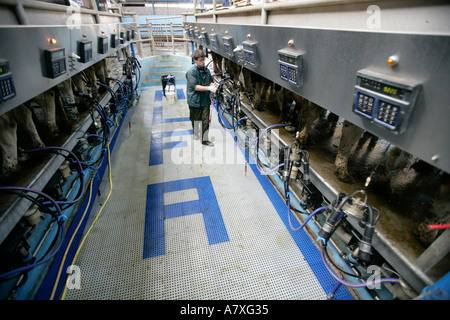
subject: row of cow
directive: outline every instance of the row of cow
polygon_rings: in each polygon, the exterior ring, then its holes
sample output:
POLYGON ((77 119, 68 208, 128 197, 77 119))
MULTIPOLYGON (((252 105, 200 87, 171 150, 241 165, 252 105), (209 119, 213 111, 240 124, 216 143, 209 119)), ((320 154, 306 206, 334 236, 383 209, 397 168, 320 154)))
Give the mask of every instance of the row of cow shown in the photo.
POLYGON ((0 115, 0 178, 1 184, 12 183, 20 170, 26 166, 32 165, 32 159, 29 159, 29 154, 23 153, 24 150, 57 144, 57 140, 69 135, 78 127, 80 119, 86 116, 92 105, 93 98, 99 100, 105 89, 96 82, 108 85, 108 74, 117 73, 121 66, 118 56, 112 56, 98 62, 28 101, 7 112, 0 115))
POLYGON ((450 206, 449 195, 450 179, 448 174, 439 170, 419 159, 375 136, 361 128, 293 92, 230 60, 211 52, 214 72, 230 76, 236 85, 247 92, 252 98, 255 109, 274 113, 279 116, 279 123, 288 123, 293 124, 300 147, 307 150, 312 144, 309 136, 317 130, 321 131, 319 137, 331 137, 339 126, 339 142, 334 160, 334 166, 337 178, 344 183, 354 183, 356 179, 366 179, 370 173, 372 180, 370 187, 386 198, 390 205, 397 206, 410 214, 411 218, 419 222, 417 235, 424 244, 429 245, 437 236, 437 232, 431 233, 429 229, 422 227, 432 221, 441 223, 449 220, 450 206), (379 160, 374 172, 364 172, 365 176, 355 176, 355 170, 349 170, 349 164, 356 153, 369 153, 378 145, 379 149, 388 151, 387 155, 379 160), (367 140, 371 140, 363 151, 361 146, 366 145, 367 140))

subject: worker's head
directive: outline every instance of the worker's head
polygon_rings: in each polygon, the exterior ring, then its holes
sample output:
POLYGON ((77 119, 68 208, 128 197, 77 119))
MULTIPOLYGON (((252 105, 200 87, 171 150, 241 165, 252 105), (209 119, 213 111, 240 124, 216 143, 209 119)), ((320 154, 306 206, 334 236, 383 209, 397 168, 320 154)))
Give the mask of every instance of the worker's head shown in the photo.
POLYGON ((205 54, 203 50, 198 49, 194 51, 192 57, 194 61, 194 62, 198 68, 203 69, 205 65, 205 54))

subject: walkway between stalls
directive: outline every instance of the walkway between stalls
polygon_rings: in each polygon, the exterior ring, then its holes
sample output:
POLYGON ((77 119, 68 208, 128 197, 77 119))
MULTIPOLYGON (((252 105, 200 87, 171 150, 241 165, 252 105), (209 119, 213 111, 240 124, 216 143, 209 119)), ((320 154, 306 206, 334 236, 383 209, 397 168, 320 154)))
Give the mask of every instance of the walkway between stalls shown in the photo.
MULTIPOLYGON (((111 157, 112 168, 112 192, 109 201, 104 204, 110 187, 108 172, 106 171, 100 189, 101 195, 96 201, 85 231, 90 225, 101 205, 105 206, 82 248, 75 263, 81 270, 81 287, 67 290, 66 299, 218 299, 222 300, 235 299, 326 299, 337 283, 328 273, 323 264, 318 249, 304 231, 292 232, 288 223, 285 203, 266 177, 259 174, 253 164, 245 175, 244 155, 230 133, 224 130, 218 122, 216 112, 212 108, 211 138, 216 146, 207 148, 193 138, 185 96, 186 86, 177 86, 178 99, 175 104, 168 104, 159 87, 149 87, 142 91, 139 102, 126 116, 111 157)), ((335 293, 336 299, 353 299, 346 289, 342 285, 335 293)))

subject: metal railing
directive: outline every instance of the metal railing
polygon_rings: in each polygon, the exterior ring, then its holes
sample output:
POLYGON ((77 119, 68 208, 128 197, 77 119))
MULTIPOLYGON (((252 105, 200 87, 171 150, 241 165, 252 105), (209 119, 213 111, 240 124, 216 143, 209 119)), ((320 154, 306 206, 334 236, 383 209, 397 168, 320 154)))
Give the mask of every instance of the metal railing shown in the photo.
POLYGON ((167 53, 188 55, 188 43, 191 41, 185 35, 183 24, 175 23, 172 20, 184 20, 184 17, 180 16, 159 17, 146 18, 146 23, 143 24, 138 22, 137 13, 125 13, 123 14, 133 18, 133 21, 137 23, 137 37, 135 40, 137 52, 141 57, 149 55, 154 55, 167 53))
POLYGON ((157 51, 165 51, 172 52, 175 56, 176 49, 180 49, 179 47, 185 48, 189 39, 185 38, 185 36, 182 24, 175 24, 171 22, 167 23, 160 23, 156 24, 151 22, 147 20, 147 27, 151 48, 151 52, 153 55, 157 51))

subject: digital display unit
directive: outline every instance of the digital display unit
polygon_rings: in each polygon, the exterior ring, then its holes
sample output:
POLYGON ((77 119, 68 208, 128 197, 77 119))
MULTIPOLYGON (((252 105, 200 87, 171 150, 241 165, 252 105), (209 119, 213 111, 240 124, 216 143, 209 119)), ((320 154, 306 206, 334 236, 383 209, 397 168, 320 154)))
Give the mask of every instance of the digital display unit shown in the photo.
POLYGON ((81 40, 79 41, 78 42, 78 52, 80 57, 79 61, 83 63, 85 63, 89 62, 92 58, 93 57, 92 50, 92 42, 89 40, 81 40))
POLYGON ((53 49, 44 50, 44 57, 46 65, 47 77, 54 79, 58 77, 67 72, 66 67, 65 48, 51 48, 53 49))
POLYGON ((0 59, 0 102, 13 98, 16 94, 12 77, 12 73, 10 72, 9 61, 10 60, 4 59, 0 59))
POLYGON ((199 30, 195 30, 193 31, 194 35, 194 40, 199 41, 200 41, 200 32, 199 30))
POLYGON ((5 74, 9 72, 9 60, 5 59, 0 59, 0 75, 1 75, 5 74))
POLYGON ((234 55, 234 44, 233 37, 231 36, 225 36, 222 38, 223 42, 223 47, 225 54, 226 54, 231 57, 235 56, 234 55))
POLYGON ((278 59, 280 78, 284 80, 297 86, 301 86, 303 83, 303 53, 300 52, 291 48, 286 48, 284 49, 278 50, 278 59))
POLYGON ((357 72, 357 81, 355 87, 354 101, 352 109, 355 113, 379 125, 388 129, 397 134, 405 131, 421 87, 420 83, 412 81, 411 79, 397 79, 366 69, 357 72))
POLYGON ((204 46, 208 46, 210 43, 208 33, 206 31, 202 31, 201 34, 200 38, 201 42, 204 46))
POLYGON ((101 54, 106 54, 108 51, 108 37, 104 36, 100 36, 99 38, 98 36, 98 53, 101 54))
POLYGON ((394 86, 381 83, 377 81, 365 78, 361 78, 361 81, 360 86, 367 89, 396 98, 401 99, 403 99, 407 90, 400 88, 394 86))
POLYGON ((190 28, 186 28, 186 32, 188 37, 192 40, 194 39, 193 30, 190 28))
POLYGON ((247 40, 243 42, 243 49, 244 61, 247 65, 256 66, 259 64, 258 56, 257 51, 257 47, 258 41, 247 40))
POLYGON ((119 37, 117 34, 111 34, 111 48, 118 48, 119 44, 120 44, 119 37))
POLYGON ((213 49, 218 50, 219 50, 219 44, 218 35, 214 33, 211 33, 210 36, 210 44, 213 49))

